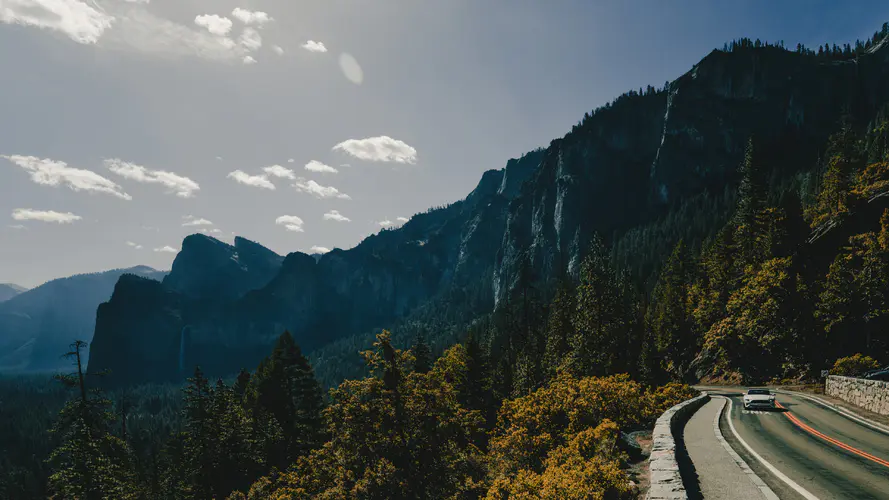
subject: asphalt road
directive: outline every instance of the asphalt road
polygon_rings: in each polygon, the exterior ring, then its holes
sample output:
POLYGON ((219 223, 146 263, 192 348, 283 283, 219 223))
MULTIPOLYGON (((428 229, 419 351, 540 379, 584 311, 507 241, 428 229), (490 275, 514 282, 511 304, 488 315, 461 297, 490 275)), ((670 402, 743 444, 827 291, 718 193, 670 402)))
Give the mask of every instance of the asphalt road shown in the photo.
POLYGON ((740 393, 732 391, 708 390, 712 395, 725 395, 733 401, 730 417, 739 436, 755 452, 804 491, 787 484, 758 460, 738 441, 725 418, 720 423, 721 431, 731 446, 781 499, 889 499, 889 436, 859 424, 831 410, 794 395, 778 393, 777 400, 782 408, 771 411, 748 411, 743 409, 740 393))

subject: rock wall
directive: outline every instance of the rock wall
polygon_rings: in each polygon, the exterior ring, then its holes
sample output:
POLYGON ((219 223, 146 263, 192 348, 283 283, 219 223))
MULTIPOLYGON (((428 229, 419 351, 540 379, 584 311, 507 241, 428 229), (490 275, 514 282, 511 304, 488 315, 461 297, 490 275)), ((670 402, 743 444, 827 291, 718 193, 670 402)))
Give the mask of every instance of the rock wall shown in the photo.
POLYGON ((828 376, 826 391, 829 396, 835 397, 862 408, 881 415, 889 415, 889 382, 838 376, 828 376))
POLYGON ((709 401, 710 397, 706 392, 701 395, 683 402, 670 408, 656 421, 653 433, 653 441, 651 454, 649 458, 650 484, 647 500, 670 499, 688 499, 687 493, 682 479, 676 454, 676 432, 681 429, 692 414, 709 401))

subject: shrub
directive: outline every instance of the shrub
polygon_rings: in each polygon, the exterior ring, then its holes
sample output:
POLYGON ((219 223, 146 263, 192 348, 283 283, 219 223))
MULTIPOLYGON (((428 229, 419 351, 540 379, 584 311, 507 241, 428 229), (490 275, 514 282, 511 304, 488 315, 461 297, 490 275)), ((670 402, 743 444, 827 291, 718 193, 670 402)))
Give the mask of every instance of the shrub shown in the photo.
POLYGON ((851 356, 837 359, 833 366, 830 370, 830 374, 837 375, 854 377, 862 375, 868 371, 880 368, 879 363, 873 358, 858 353, 851 356))

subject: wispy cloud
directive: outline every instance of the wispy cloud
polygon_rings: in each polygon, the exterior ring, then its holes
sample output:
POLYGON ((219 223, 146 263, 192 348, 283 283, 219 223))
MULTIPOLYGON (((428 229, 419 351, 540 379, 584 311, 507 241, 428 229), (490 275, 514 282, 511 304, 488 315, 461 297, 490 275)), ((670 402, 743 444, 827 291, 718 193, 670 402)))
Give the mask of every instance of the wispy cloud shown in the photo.
POLYGON ((46 222, 52 222, 61 224, 75 222, 83 218, 70 212, 60 213, 62 212, 17 208, 12 213, 12 219, 20 221, 32 220, 46 222))
POLYGON ((275 20, 265 12, 259 11, 252 11, 241 8, 235 8, 232 12, 232 16, 245 24, 261 26, 275 20))
POLYGON ((330 252, 330 249, 326 247, 320 246, 315 245, 310 248, 310 252, 314 253, 318 253, 322 254, 330 252))
POLYGON ((304 232, 303 226, 304 222, 300 217, 292 215, 285 215, 277 217, 275 222, 277 225, 281 225, 285 227, 288 231, 299 232, 304 232))
POLYGON ((274 45, 270 48, 278 55, 283 55, 285 52, 283 48, 277 45, 274 45))
POLYGON ((263 171, 267 174, 275 177, 288 179, 295 180, 296 176, 292 170, 276 164, 263 168, 263 171))
POLYGON ((256 29, 249 27, 244 29, 239 38, 239 43, 248 50, 253 51, 259 49, 262 45, 262 37, 256 29))
POLYGON ((120 186, 112 181, 90 170, 69 167, 65 162, 48 159, 42 159, 32 156, 10 155, 0 155, 0 157, 4 158, 29 172, 31 176, 32 181, 38 184, 52 186, 58 186, 65 185, 75 191, 85 191, 109 194, 125 200, 132 200, 131 196, 124 192, 120 186))
POLYGON ((126 244, 128 246, 137 250, 144 248, 140 245, 131 241, 127 241, 126 244))
POLYGON ((61 32, 77 43, 86 44, 95 44, 102 36, 104 32, 112 26, 115 18, 83 1, 77 0, 4 0, 0 5, 0 22, 8 24, 16 24, 61 32))
POLYGON ((331 220, 339 222, 350 222, 351 220, 338 212, 337 210, 331 210, 323 215, 323 220, 331 220))
POLYGON ((257 63, 256 59, 251 56, 247 55, 248 56, 244 56, 243 61, 244 64, 249 65, 257 63))
POLYGON ((307 180, 304 178, 298 178, 293 185, 298 191, 308 193, 319 198, 328 198, 351 199, 349 195, 342 193, 336 188, 332 186, 323 186, 312 180, 307 180))
POLYGON ((377 162, 392 162, 404 164, 415 164, 417 157, 417 150, 402 141, 394 139, 388 136, 379 136, 362 139, 349 139, 336 145, 331 149, 342 151, 358 159, 377 162))
POLYGON ((409 219, 405 217, 397 217, 396 219, 398 222, 405 223, 409 221, 409 219))
POLYGON ((212 222, 204 218, 198 218, 191 215, 183 216, 183 220, 182 227, 205 226, 209 226, 214 224, 212 222))
POLYGON ((318 53, 325 53, 328 51, 323 42, 314 41, 309 39, 306 43, 301 46, 303 48, 308 51, 318 53))
POLYGON ((305 165, 304 169, 308 171, 320 173, 338 173, 338 170, 335 168, 318 161, 313 160, 305 165))
POLYGON ((386 219, 377 223, 378 225, 384 228, 388 228, 396 224, 390 220, 386 219))
POLYGON ((236 170, 228 174, 227 177, 232 179, 239 183, 250 186, 273 190, 275 189, 275 185, 269 181, 265 175, 250 175, 240 170, 236 170))
POLYGON ((217 228, 207 229, 209 228, 204 228, 200 230, 201 233, 210 234, 220 234, 223 232, 219 229, 217 228))
POLYGON ((167 188, 167 192, 174 194, 179 197, 186 198, 192 197, 196 191, 200 190, 200 186, 194 181, 189 178, 171 172, 159 170, 152 170, 136 164, 118 159, 108 159, 103 162, 112 172, 125 178, 137 182, 151 184, 159 184, 167 188))
POLYGON ((227 18, 213 14, 211 15, 200 15, 195 17, 195 24, 206 29, 210 33, 215 35, 224 36, 230 32, 233 24, 231 20, 227 18))
POLYGON ((291 158, 286 161, 289 163, 294 163, 295 161, 295 159, 293 158, 291 158))
POLYGON ((8 225, 9 228, 17 230, 23 230, 27 227, 21 224, 14 224, 12 225, 8 225))
POLYGON ((178 253, 177 249, 168 245, 158 248, 156 248, 152 251, 156 252, 163 253, 178 253))

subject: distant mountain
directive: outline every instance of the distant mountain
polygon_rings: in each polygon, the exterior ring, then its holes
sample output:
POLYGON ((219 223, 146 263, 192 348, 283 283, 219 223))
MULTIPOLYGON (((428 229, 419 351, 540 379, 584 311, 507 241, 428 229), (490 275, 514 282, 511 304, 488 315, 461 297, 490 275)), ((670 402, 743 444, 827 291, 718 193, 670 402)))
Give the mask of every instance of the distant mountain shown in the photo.
MULTIPOLYGON (((634 90, 585 116, 570 132, 541 149, 509 161, 504 169, 485 171, 476 189, 461 201, 414 216, 400 228, 381 231, 348 250, 334 250, 318 258, 301 253, 289 254, 275 275, 263 286, 259 285, 268 275, 247 265, 240 271, 227 262, 222 275, 208 271, 205 259, 177 258, 183 278, 171 274, 162 285, 128 277, 119 282, 110 301, 99 307, 90 369, 113 368, 119 383, 180 378, 197 363, 211 374, 228 374, 242 367, 253 367, 285 328, 307 352, 394 323, 433 303, 443 318, 488 311, 509 297, 529 268, 536 282, 551 283, 566 271, 574 277, 593 235, 599 233, 615 250, 617 260, 640 270, 643 283, 679 238, 697 242, 726 221, 720 219, 730 208, 745 145, 751 136, 756 138, 758 158, 770 166, 774 183, 807 182, 842 115, 851 115, 858 125, 867 124, 889 100, 889 44, 882 43, 856 56, 824 56, 746 41, 726 50, 714 50, 686 73, 661 89, 634 90)), ((219 246, 206 240, 200 247, 219 246)), ((354 351, 358 342, 344 344, 354 351)))
POLYGON ((19 294, 24 292, 28 290, 27 288, 19 286, 14 284, 8 283, 0 283, 0 302, 3 302, 12 298, 19 294))
POLYGON ((77 339, 92 342, 97 305, 110 298, 115 284, 122 275, 131 274, 155 280, 162 280, 167 273, 144 266, 138 266, 133 268, 79 275, 53 280, 33 289, 25 291, 0 304, 0 372, 51 371, 69 367, 70 362, 60 358, 72 341, 77 339))

